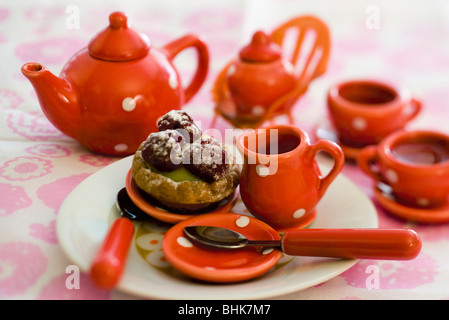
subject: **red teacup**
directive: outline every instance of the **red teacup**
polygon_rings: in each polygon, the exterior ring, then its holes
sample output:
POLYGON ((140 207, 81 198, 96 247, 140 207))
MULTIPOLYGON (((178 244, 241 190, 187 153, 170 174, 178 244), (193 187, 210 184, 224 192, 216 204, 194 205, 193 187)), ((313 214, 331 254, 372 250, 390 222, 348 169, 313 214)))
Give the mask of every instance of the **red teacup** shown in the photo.
POLYGON ((329 141, 321 140, 311 145, 308 135, 299 128, 289 125, 274 125, 269 127, 253 130, 248 130, 237 139, 237 146, 243 155, 244 161, 240 184, 240 193, 243 201, 248 210, 256 217, 266 222, 279 231, 291 228, 299 228, 307 226, 314 220, 316 213, 315 208, 329 186, 341 170, 344 164, 344 154, 338 145, 329 141), (319 151, 324 151, 332 156, 334 160, 334 166, 326 176, 322 176, 315 158, 319 151))
POLYGON ((377 143, 383 138, 389 134, 403 127, 421 111, 421 104, 418 100, 411 98, 408 90, 404 88, 399 88, 387 83, 373 80, 357 80, 340 83, 334 86, 329 90, 327 99, 330 118, 337 132, 340 142, 346 146, 358 148, 377 143))
POLYGON ((448 204, 449 200, 449 136, 440 132, 419 130, 411 131, 402 130, 387 136, 378 146, 370 146, 363 148, 358 157, 358 163, 363 171, 379 182, 383 182, 392 188, 394 197, 398 202, 409 206, 423 208, 437 208, 448 204))

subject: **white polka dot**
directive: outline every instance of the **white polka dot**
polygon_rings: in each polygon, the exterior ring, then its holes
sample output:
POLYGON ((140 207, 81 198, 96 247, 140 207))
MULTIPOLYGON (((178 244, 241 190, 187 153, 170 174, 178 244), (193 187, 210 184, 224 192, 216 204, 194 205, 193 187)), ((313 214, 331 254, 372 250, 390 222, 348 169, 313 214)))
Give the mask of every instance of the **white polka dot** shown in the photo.
POLYGON ((302 208, 297 210, 293 213, 293 218, 297 219, 302 217, 306 212, 306 210, 302 208))
POLYGON ((392 183, 397 183, 399 179, 398 176, 398 175, 394 170, 390 169, 388 169, 385 174, 388 181, 392 183))
POLYGON ((206 270, 216 270, 216 268, 214 267, 207 266, 203 268, 206 270))
POLYGON ((404 115, 408 117, 409 116, 410 116, 415 112, 416 108, 414 105, 415 104, 411 104, 407 105, 402 111, 404 115))
POLYGON ((416 203, 420 206, 425 207, 429 206, 430 202, 430 200, 426 198, 418 198, 416 201, 416 203))
POLYGON ((137 238, 136 240, 136 244, 141 248, 147 250, 156 250, 161 248, 162 241, 163 239, 163 235, 159 233, 148 233, 137 238))
POLYGON ((163 250, 157 250, 150 252, 144 259, 150 264, 156 267, 166 268, 171 266, 168 261, 167 261, 163 252, 161 251, 163 250))
POLYGON ((265 255, 269 254, 270 253, 275 249, 272 248, 268 248, 264 250, 263 250, 262 254, 265 255))
POLYGON ((172 74, 171 76, 170 74, 169 81, 169 85, 172 89, 176 89, 178 86, 178 81, 176 75, 172 74))
POLYGON ((249 217, 246 216, 243 216, 239 217, 236 221, 236 225, 241 228, 246 227, 250 222, 250 221, 249 217))
POLYGON ((261 177, 265 177, 269 175, 270 173, 270 172, 269 168, 263 165, 257 165, 256 168, 256 173, 261 177))
POLYGON ((187 238, 183 237, 178 237, 177 239, 177 243, 181 246, 186 248, 193 247, 193 245, 187 238))
POLYGON ((251 111, 254 116, 262 116, 265 112, 265 108, 263 106, 257 105, 252 107, 251 111))
POLYGON ((125 111, 129 112, 134 110, 136 106, 136 102, 133 98, 129 97, 126 97, 122 102, 122 107, 125 111))
POLYGON ((115 151, 120 152, 126 151, 128 148, 129 147, 125 144, 118 144, 114 146, 115 151))
POLYGON ((367 125, 367 124, 366 120, 360 117, 357 117, 352 120, 351 124, 353 128, 359 131, 366 129, 367 125))
POLYGON ((231 65, 228 69, 227 71, 227 75, 230 76, 231 76, 235 73, 236 69, 236 66, 235 65, 231 65))

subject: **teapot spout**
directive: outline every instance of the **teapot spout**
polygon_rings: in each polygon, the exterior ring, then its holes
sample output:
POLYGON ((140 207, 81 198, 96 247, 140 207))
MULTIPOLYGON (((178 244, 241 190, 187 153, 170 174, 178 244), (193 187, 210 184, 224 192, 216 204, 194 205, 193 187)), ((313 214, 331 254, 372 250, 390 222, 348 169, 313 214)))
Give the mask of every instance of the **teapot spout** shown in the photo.
POLYGON ((53 74, 44 66, 38 63, 33 62, 22 65, 21 70, 25 77, 30 81, 34 88, 38 98, 41 107, 45 115, 52 124, 59 130, 65 134, 73 138, 77 137, 80 125, 80 111, 78 95, 74 88, 66 79, 58 77, 53 74))

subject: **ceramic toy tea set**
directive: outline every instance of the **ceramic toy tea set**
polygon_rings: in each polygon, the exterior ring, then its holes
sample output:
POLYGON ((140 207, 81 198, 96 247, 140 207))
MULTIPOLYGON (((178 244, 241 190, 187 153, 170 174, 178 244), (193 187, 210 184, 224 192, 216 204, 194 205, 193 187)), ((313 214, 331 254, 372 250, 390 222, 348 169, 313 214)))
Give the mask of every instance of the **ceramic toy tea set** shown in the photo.
MULTIPOLYGON (((179 125, 189 128, 195 125, 185 111, 170 111, 158 121, 159 132, 151 133, 133 156, 132 169, 128 172, 126 184, 126 197, 120 196, 122 189, 116 197, 124 216, 114 221, 91 266, 90 274, 93 281, 102 288, 111 289, 117 284, 125 267, 126 259, 134 229, 132 221, 146 215, 175 225, 165 234, 162 245, 165 256, 172 266, 190 277, 212 282, 234 282, 247 280, 267 272, 281 257, 280 250, 293 255, 375 259, 414 259, 420 251, 421 243, 419 236, 413 230, 345 229, 308 229, 306 234, 304 228, 314 221, 316 214, 316 206, 344 165, 344 155, 338 144, 322 140, 310 145, 307 133, 291 125, 281 125, 262 128, 242 134, 238 139, 237 145, 243 154, 244 162, 239 183, 240 194, 245 205, 254 217, 231 213, 235 198, 232 193, 238 186, 232 183, 231 199, 227 198, 228 192, 216 200, 218 204, 206 202, 204 208, 202 198, 211 190, 218 190, 235 176, 233 161, 226 162, 229 166, 223 166, 223 152, 227 152, 217 141, 200 133, 190 145, 183 142, 179 125), (183 233, 183 228, 193 226, 216 227, 245 232, 243 236, 251 240, 266 240, 277 241, 279 249, 267 248, 263 244, 217 255, 214 245, 193 245, 188 235, 183 233), (334 156, 334 165, 324 177, 315 158, 321 150, 334 156), (179 154, 185 160, 173 168, 172 157, 180 149, 186 151, 179 154), (192 207, 188 206, 189 216, 185 214, 184 195, 188 195, 197 210, 192 212, 192 207), (166 189, 170 196, 169 203, 158 202, 159 191, 166 189), (202 156, 200 163, 191 161, 196 155, 200 152, 202 156), (218 152, 220 156, 211 162, 211 157, 218 152), (197 171, 189 168, 193 164, 201 170, 197 171), (146 149, 151 150, 149 159, 146 155, 146 149), (209 179, 209 172, 214 174, 214 179, 209 179), (152 207, 157 211, 147 210, 152 207), (226 200, 223 205, 220 199, 226 200)), ((205 234, 210 240, 230 243, 235 239, 222 232, 205 234)))
MULTIPOLYGON (((241 50, 237 59, 229 63, 218 77, 214 85, 215 117, 221 116, 237 127, 252 127, 237 139, 236 146, 243 156, 242 169, 229 148, 214 138, 204 135, 191 117, 182 108, 202 86, 208 70, 209 57, 206 44, 197 36, 186 35, 159 49, 152 47, 147 37, 128 27, 126 14, 115 12, 109 15, 109 26, 95 36, 86 47, 75 54, 62 69, 60 77, 55 76, 43 65, 33 62, 23 65, 22 71, 35 88, 43 112, 58 129, 94 152, 113 156, 133 155, 132 165, 124 179, 125 188, 118 192, 117 202, 122 215, 113 222, 91 266, 91 277, 99 287, 110 289, 116 286, 125 267, 127 255, 135 230, 133 221, 152 218, 174 225, 165 235, 162 248, 168 261, 181 272, 191 277, 212 282, 233 282, 247 280, 261 275, 274 266, 283 254, 348 258, 385 259, 414 259, 422 248, 419 236, 411 230, 352 229, 306 230, 319 214, 315 208, 344 166, 345 154, 337 143, 324 139, 311 144, 307 133, 291 124, 259 127, 267 120, 279 115, 290 115, 291 109, 313 79, 324 73, 329 55, 329 32, 325 24, 315 17, 307 16, 292 19, 270 33, 256 31, 250 43, 241 50), (222 230, 202 233, 209 241, 234 242, 236 238, 223 236, 244 230, 240 236, 249 241, 268 240, 276 242, 276 248, 261 245, 217 253, 210 245, 196 246, 183 228, 201 226, 206 230, 222 230), (197 68, 189 85, 184 89, 172 59, 183 50, 191 47, 197 51, 197 68), (306 34, 310 30, 316 33, 314 45, 302 68, 298 71, 296 66, 306 34), (284 57, 282 46, 285 36, 292 29, 299 30, 292 57, 284 57), (317 161, 318 152, 325 152, 333 158, 333 167, 323 176, 317 161), (232 209, 240 195, 251 216, 232 213, 232 209)), ((330 93, 330 110, 337 123, 356 125, 355 131, 341 125, 342 139, 368 143, 377 143, 379 136, 402 126, 419 112, 420 104, 408 96, 383 85, 367 83, 344 84, 330 93), (364 121, 349 120, 358 104, 383 104, 380 108, 366 107, 364 121), (381 117, 387 124, 380 134, 373 129, 381 117), (385 95, 380 101, 367 100, 366 94, 376 99, 378 91, 385 95)), ((381 149, 363 151, 367 163, 379 159, 379 173, 371 173, 368 163, 362 168, 377 178, 381 175, 391 178, 381 149)), ((398 196, 407 198, 402 180, 409 170, 398 160, 391 160, 401 182, 391 184, 398 196)), ((434 159, 445 159, 449 139, 432 137, 434 159)), ((439 179, 447 179, 447 162, 438 160, 434 167, 415 171, 417 178, 428 172, 439 172, 439 179)), ((442 195, 424 193, 424 187, 421 197, 431 206, 442 201, 447 185, 442 195)), ((437 182, 429 178, 424 184, 430 186, 437 182)))
POLYGON ((313 134, 319 139, 328 139, 339 144, 345 155, 345 159, 356 163, 368 175, 374 180, 374 195, 378 203, 389 212, 401 218, 421 223, 440 223, 449 221, 449 191, 446 185, 445 167, 449 165, 447 154, 449 150, 446 134, 440 132, 421 130, 407 130, 407 124, 422 112, 422 103, 411 96, 409 89, 381 80, 361 79, 342 82, 331 87, 328 92, 327 101, 327 108, 330 121, 318 124, 313 134))
POLYGON ((374 195, 378 203, 389 212, 401 218, 422 223, 439 223, 449 221, 449 190, 447 186, 446 168, 449 164, 449 147, 447 135, 441 132, 421 130, 407 130, 407 124, 422 111, 422 105, 420 101, 412 97, 408 89, 385 81, 364 79, 341 82, 331 87, 328 92, 327 105, 330 122, 318 125, 315 129, 315 136, 322 139, 326 138, 339 144, 345 154, 345 159, 354 161, 368 175, 374 180, 374 195))

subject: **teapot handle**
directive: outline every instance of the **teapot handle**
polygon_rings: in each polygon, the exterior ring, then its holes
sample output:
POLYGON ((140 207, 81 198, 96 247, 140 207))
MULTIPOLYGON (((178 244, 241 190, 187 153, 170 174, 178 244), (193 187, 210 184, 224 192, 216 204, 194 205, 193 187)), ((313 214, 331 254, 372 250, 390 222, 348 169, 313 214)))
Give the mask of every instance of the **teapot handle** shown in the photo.
POLYGON ((185 102, 188 102, 195 94, 199 90, 206 78, 208 70, 209 62, 209 54, 208 49, 205 43, 198 37, 192 34, 188 34, 164 46, 163 49, 167 56, 169 60, 173 60, 177 54, 178 54, 183 50, 189 47, 193 47, 197 52, 198 56, 197 57, 198 61, 197 68, 195 74, 190 83, 185 90, 185 102))
POLYGON ((341 148, 336 144, 330 141, 324 140, 318 140, 315 144, 311 145, 308 152, 309 159, 314 160, 318 152, 322 151, 327 153, 334 159, 334 164, 332 168, 324 178, 318 168, 316 168, 318 175, 320 180, 319 189, 320 196, 323 196, 325 192, 331 183, 337 176, 343 168, 345 161, 345 157, 343 152, 341 148))

